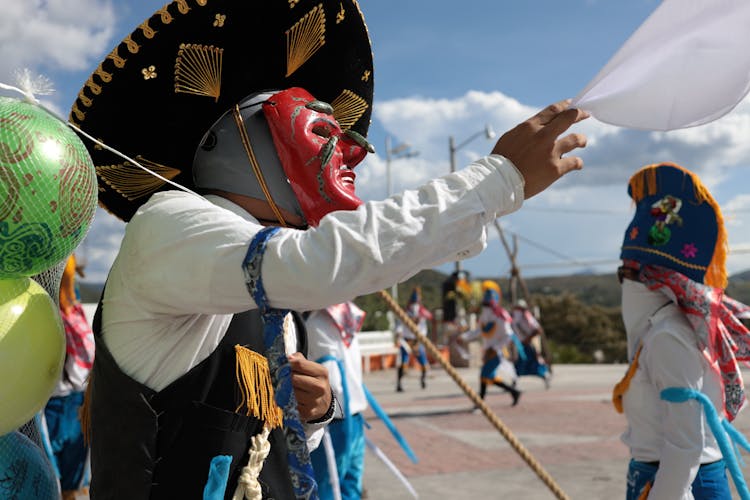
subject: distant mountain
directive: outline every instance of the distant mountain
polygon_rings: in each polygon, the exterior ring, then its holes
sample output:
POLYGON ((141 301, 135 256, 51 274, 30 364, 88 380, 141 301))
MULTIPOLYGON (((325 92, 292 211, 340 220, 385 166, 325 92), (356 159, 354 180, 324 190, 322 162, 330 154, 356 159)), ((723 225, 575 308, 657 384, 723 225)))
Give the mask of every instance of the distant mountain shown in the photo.
POLYGON ((98 303, 101 297, 102 292, 104 287, 104 283, 97 283, 79 282, 78 285, 81 298, 81 302, 86 303, 98 303))
MULTIPOLYGON (((527 278, 525 282, 531 294, 554 295, 569 293, 576 295, 581 301, 587 304, 609 307, 620 306, 620 286, 614 274, 585 274, 562 276, 527 278)), ((423 302, 427 307, 433 309, 441 306, 441 284, 448 278, 447 274, 433 270, 424 270, 406 281, 398 285, 399 304, 405 305, 414 287, 418 285, 422 288, 423 302)), ((750 270, 731 275, 727 293, 732 297, 745 303, 750 303, 750 270)), ((80 282, 79 287, 83 302, 95 303, 99 301, 104 284, 80 282)), ((472 276, 471 279, 492 279, 500 284, 506 302, 510 299, 508 276, 496 277, 486 277, 472 276)))
MULTIPOLYGON (((525 282, 530 294, 535 295, 561 295, 567 293, 574 295, 585 304, 607 307, 619 307, 621 300, 620 284, 614 274, 587 274, 526 278, 525 282)), ((399 302, 404 305, 414 284, 422 287, 424 303, 429 308, 435 308, 440 307, 440 287, 443 281, 448 278, 446 274, 431 270, 420 272, 406 282, 399 285, 399 302)), ((750 270, 730 276, 727 291, 728 295, 746 304, 750 304, 750 270)), ((509 280, 507 276, 496 277, 488 276, 471 276, 472 280, 490 279, 498 282, 502 289, 505 302, 510 300, 509 280)), ((519 288, 518 295, 522 293, 519 288)))

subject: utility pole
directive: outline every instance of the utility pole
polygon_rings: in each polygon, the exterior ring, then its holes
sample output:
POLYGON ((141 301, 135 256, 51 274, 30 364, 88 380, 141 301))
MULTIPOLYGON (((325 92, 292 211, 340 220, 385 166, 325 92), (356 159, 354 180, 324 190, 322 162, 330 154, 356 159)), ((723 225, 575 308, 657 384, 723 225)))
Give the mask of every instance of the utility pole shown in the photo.
MULTIPOLYGON (((402 143, 393 148, 391 138, 388 134, 385 139, 386 167, 386 178, 387 197, 391 197, 393 184, 392 186, 391 164, 393 160, 401 158, 409 158, 417 156, 420 153, 411 149, 411 145, 407 143, 402 143)), ((395 301, 398 301, 398 288, 396 283, 391 289, 391 295, 395 301)))
MULTIPOLYGON (((456 161, 455 156, 457 151, 475 139, 483 135, 484 135, 487 140, 494 138, 496 134, 490 124, 486 124, 484 129, 475 133, 457 145, 455 144, 455 140, 453 136, 449 136, 449 148, 450 168, 450 172, 454 173, 456 169, 456 161)), ((459 273, 462 269, 461 261, 456 260, 455 263, 455 271, 459 273)))

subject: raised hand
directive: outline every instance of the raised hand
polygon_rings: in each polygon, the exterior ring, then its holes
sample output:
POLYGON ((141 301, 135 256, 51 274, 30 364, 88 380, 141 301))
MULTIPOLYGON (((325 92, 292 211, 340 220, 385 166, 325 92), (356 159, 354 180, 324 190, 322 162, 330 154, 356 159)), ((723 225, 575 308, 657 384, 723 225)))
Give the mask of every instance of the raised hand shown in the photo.
POLYGON ((570 100, 564 100, 549 106, 504 134, 498 140, 491 153, 503 155, 514 164, 525 179, 524 197, 527 199, 542 191, 565 174, 573 170, 580 170, 583 166, 583 160, 576 156, 566 157, 562 156, 578 148, 585 147, 587 139, 583 134, 572 133, 560 139, 557 138, 575 123, 589 117, 588 113, 582 110, 569 108, 570 100))

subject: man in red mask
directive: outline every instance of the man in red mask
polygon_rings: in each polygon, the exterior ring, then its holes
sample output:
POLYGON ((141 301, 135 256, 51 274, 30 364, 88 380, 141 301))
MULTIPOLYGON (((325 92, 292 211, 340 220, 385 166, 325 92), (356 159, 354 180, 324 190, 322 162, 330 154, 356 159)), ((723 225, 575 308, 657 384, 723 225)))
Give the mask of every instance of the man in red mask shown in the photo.
POLYGON ((586 143, 577 133, 557 138, 586 115, 563 102, 551 106, 502 136, 491 153, 465 169, 385 201, 362 203, 354 192, 354 168, 371 148, 364 138, 370 122, 373 90, 372 49, 357 1, 240 2, 227 0, 175 0, 151 16, 106 57, 82 88, 69 118, 84 131, 129 157, 125 159, 93 143, 87 144, 99 176, 100 204, 129 223, 94 322, 97 349, 88 402, 92 456, 91 498, 232 498, 317 498, 309 455, 336 409, 324 367, 304 358, 307 339, 298 312, 318 309, 387 287, 425 268, 478 254, 485 246, 487 224, 512 211, 570 170, 582 168, 581 158, 563 156, 586 143))

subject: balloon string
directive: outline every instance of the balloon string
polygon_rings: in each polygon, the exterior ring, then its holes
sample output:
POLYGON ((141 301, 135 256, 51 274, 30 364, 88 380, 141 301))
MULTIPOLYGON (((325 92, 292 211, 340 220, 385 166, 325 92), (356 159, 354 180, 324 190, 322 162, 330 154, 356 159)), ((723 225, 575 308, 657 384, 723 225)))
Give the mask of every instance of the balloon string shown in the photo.
POLYGON ((24 96, 26 100, 33 104, 40 105, 39 100, 34 96, 32 92, 23 90, 14 86, 8 85, 0 82, 0 88, 11 91, 14 91, 24 96))
POLYGON ((167 183, 177 188, 186 192, 202 198, 202 196, 186 187, 179 184, 159 174, 140 164, 140 163, 124 154, 96 139, 73 124, 67 121, 66 124, 77 132, 105 149, 126 160, 150 174, 167 183))
MULTIPOLYGON (((69 122, 64 122, 71 128, 77 132, 103 148, 107 150, 166 183, 186 192, 202 198, 202 196, 186 187, 179 184, 159 174, 144 166, 137 161, 109 146, 85 132, 75 125, 69 122)), ((26 91, 14 86, 8 85, 0 82, 0 89, 3 89, 16 92, 24 96, 27 101, 38 106, 59 119, 55 113, 43 106, 31 91, 26 91)))

